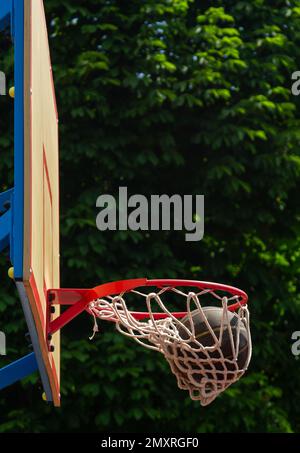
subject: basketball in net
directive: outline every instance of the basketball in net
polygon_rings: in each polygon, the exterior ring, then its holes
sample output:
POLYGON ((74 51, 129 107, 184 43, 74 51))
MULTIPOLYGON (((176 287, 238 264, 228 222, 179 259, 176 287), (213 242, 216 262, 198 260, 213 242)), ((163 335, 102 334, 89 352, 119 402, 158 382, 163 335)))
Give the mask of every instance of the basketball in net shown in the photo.
POLYGON ((144 347, 158 351, 164 355, 177 379, 178 387, 189 392, 191 399, 199 401, 204 406, 209 404, 223 391, 238 380, 246 371, 251 358, 252 348, 246 293, 236 288, 216 283, 180 280, 144 280, 140 282, 123 281, 115 284, 115 288, 88 304, 88 310, 94 317, 115 322, 118 331, 124 335, 132 338, 144 347), (127 306, 126 301, 129 294, 145 299, 146 310, 142 312, 131 311, 127 306), (175 295, 178 305, 184 307, 184 312, 173 312, 168 309, 168 305, 175 295), (208 296, 218 302, 219 306, 205 305, 211 301, 204 299, 208 296))
POLYGON ((176 375, 179 387, 190 391, 191 397, 195 399, 200 399, 203 405, 209 404, 219 393, 241 377, 247 368, 251 349, 251 342, 249 338, 249 331, 246 323, 241 316, 224 308, 218 307, 205 307, 192 311, 177 324, 178 334, 181 341, 168 344, 166 357, 174 374, 176 375))

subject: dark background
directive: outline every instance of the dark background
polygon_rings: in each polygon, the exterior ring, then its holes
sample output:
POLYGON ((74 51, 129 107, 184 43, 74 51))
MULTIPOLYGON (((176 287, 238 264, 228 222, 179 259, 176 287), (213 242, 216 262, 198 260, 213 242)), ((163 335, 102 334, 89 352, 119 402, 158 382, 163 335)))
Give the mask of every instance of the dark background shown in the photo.
MULTIPOLYGON (((87 287, 111 280, 136 277, 176 277, 218 281, 242 287, 249 293, 254 350, 248 373, 206 409, 190 400, 186 392, 179 390, 162 356, 145 349, 117 333, 109 323, 101 323, 101 333, 91 342, 92 319, 83 315, 62 331, 62 408, 56 409, 42 402, 39 378, 36 374, 0 393, 0 432, 78 432, 110 430, 116 432, 300 432, 299 363, 291 352, 291 332, 300 329, 299 275, 300 271, 299 183, 300 179, 300 111, 298 98, 291 95, 291 74, 300 68, 300 1, 132 0, 45 0, 60 121, 61 221, 61 282, 64 287, 87 287), (95 225, 97 197, 103 193, 116 194, 122 184, 136 194, 205 194, 205 236, 201 242, 185 242, 184 233, 99 232, 95 225)), ((7 334, 8 356, 0 358, 2 366, 28 352, 24 336, 26 329, 20 304, 12 282, 5 276, 9 261, 1 255, 0 329, 7 334)), ((0 145, 1 190, 13 186, 13 117, 12 100, 1 96, 0 145)), ((8 74, 9 86, 13 85, 11 40, 1 35, 0 68, 8 74)))

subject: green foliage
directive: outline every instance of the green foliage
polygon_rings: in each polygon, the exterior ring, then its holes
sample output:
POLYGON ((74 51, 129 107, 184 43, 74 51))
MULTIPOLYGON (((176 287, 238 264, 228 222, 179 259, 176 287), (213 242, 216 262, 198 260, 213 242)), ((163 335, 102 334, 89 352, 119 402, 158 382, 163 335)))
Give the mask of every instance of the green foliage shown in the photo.
MULTIPOLYGON (((155 0, 125 2, 117 0, 58 1, 46 0, 52 55, 60 118, 61 144, 61 250, 62 286, 92 286, 102 282, 131 277, 184 277, 225 282, 240 286, 249 293, 252 316, 253 358, 247 375, 206 408, 202 408, 179 390, 162 357, 137 345, 113 331, 112 326, 101 323, 101 332, 92 343, 88 339, 92 325, 86 315, 62 331, 62 409, 56 410, 41 402, 38 380, 27 380, 0 393, 0 431, 77 431, 208 432, 299 432, 299 365, 290 352, 290 334, 299 328, 300 307, 299 288, 300 261, 299 194, 300 163, 299 140, 300 117, 299 100, 290 94, 291 74, 300 67, 300 1, 260 0, 245 1, 155 0), (96 228, 96 198, 103 193, 116 194, 120 185, 128 185, 130 193, 154 194, 169 193, 204 194, 206 198, 205 238, 199 243, 186 243, 180 234, 128 232, 100 233, 96 228)), ((8 333, 9 359, 13 360, 26 350, 24 343, 25 324, 16 294, 3 283, 0 298, 1 328, 8 333)), ((1 101, 1 107, 10 113, 2 116, 0 142, 2 158, 0 162, 3 189, 12 183, 12 112, 7 99, 1 101)), ((1 54, 1 64, 10 72, 12 59, 1 54)))

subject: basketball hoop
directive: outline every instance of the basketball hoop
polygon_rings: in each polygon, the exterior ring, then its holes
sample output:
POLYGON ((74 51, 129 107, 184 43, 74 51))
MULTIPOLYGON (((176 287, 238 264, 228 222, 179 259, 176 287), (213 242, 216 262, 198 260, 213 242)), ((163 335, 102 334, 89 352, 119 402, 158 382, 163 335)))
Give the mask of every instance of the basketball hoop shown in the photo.
POLYGON ((50 351, 52 335, 85 310, 94 317, 94 335, 98 330, 97 319, 114 322, 118 331, 122 334, 133 339, 142 346, 163 354, 177 380, 178 387, 188 391, 191 399, 200 401, 203 406, 210 404, 216 397, 244 374, 250 362, 252 352, 247 293, 237 288, 217 283, 188 280, 150 280, 142 278, 131 280, 125 280, 107 283, 91 289, 52 289, 47 292, 48 307, 47 314, 47 331, 48 347, 50 351), (55 304, 71 306, 58 317, 53 316, 55 304), (141 311, 135 311, 136 304, 141 307, 141 311), (183 310, 177 312, 179 306, 183 310))
MULTIPOLYGON (((88 302, 86 309, 95 318, 94 335, 98 330, 97 319, 115 322, 117 330, 124 335, 130 337, 143 346, 163 354, 176 378, 178 387, 189 392, 191 399, 200 401, 203 406, 210 404, 216 397, 244 374, 249 364, 252 352, 247 294, 237 288, 216 283, 184 280, 143 280, 131 281, 132 280, 112 283, 111 294, 107 285, 106 295, 88 302), (136 311, 130 310, 135 298, 144 299, 145 311, 136 311), (179 312, 171 310, 170 305, 184 307, 184 311, 179 312), (117 294, 113 285, 118 285, 124 289, 117 294), (211 301, 218 302, 218 307, 211 305, 211 301)), ((99 291, 101 286, 93 290, 99 291)))

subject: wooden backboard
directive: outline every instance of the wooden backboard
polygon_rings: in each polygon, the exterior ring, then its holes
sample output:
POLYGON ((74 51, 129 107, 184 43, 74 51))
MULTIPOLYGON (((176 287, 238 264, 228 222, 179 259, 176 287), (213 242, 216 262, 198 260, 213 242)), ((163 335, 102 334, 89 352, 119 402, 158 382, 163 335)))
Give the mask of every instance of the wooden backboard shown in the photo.
MULTIPOLYGON (((44 8, 43 0, 21 0, 23 8, 23 93, 23 105, 15 106, 16 116, 15 130, 18 135, 23 134, 23 143, 18 136, 15 151, 15 181, 15 190, 17 199, 23 202, 23 208, 15 213, 14 255, 18 257, 14 261, 15 277, 33 344, 47 398, 56 405, 60 405, 60 340, 59 333, 54 334, 51 343, 55 351, 49 352, 46 335, 46 309, 47 305, 46 292, 49 288, 58 288, 60 284, 59 265, 59 167, 58 144, 58 120, 44 8)), ((60 314, 57 306, 54 318, 60 314)), ((18 87, 16 83, 16 101, 18 98, 18 87)), ((16 64, 21 66, 21 62, 15 61, 16 64)))

